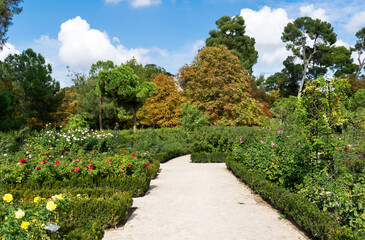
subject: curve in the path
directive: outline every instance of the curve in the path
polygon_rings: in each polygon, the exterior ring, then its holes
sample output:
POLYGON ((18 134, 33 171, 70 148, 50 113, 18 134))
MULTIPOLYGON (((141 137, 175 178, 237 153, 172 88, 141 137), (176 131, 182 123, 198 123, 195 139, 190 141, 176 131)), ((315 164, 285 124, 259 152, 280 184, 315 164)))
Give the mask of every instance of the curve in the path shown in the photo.
POLYGON ((121 228, 106 231, 103 239, 108 240, 188 240, 290 240, 307 239, 302 233, 297 230, 287 220, 279 220, 279 214, 256 198, 245 185, 241 183, 226 169, 225 164, 196 164, 190 163, 190 156, 183 156, 161 165, 161 171, 157 179, 151 181, 151 188, 144 197, 134 199, 135 210, 125 225, 121 228))

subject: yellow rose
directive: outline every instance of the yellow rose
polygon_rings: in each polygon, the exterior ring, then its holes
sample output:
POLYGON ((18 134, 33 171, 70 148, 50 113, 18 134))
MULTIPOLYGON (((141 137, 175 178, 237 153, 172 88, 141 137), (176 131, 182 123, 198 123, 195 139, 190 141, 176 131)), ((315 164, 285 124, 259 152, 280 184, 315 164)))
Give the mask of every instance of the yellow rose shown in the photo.
POLYGON ((29 229, 28 228, 30 224, 29 222, 25 222, 23 221, 21 225, 21 228, 25 229, 29 229))
POLYGON ((56 209, 57 205, 51 200, 47 202, 47 204, 46 209, 50 211, 52 211, 56 209))
POLYGON ((18 219, 22 219, 20 218, 24 217, 25 213, 20 209, 19 210, 15 212, 15 217, 18 219))
POLYGON ((8 220, 8 217, 5 217, 5 220, 8 220))
POLYGON ((62 194, 58 194, 60 195, 57 195, 57 199, 62 200, 64 200, 64 198, 62 194))
POLYGON ((3 201, 10 202, 13 200, 13 196, 10 194, 5 194, 3 198, 5 200, 3 201))
POLYGON ((41 200, 41 198, 39 197, 35 197, 34 200, 35 203, 39 203, 41 200))

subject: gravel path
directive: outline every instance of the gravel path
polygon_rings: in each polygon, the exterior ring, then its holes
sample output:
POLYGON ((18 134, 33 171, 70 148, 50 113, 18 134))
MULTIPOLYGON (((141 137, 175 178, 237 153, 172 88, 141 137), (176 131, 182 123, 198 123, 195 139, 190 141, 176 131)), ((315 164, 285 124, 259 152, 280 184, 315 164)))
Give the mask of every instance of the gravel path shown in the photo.
POLYGON ((184 156, 170 161, 161 165, 161 171, 156 179, 152 181, 150 189, 144 197, 134 199, 133 205, 136 209, 122 228, 106 230, 104 240, 120 240, 124 239, 133 240, 224 240, 262 240, 307 239, 304 234, 295 229, 287 220, 279 220, 279 214, 253 195, 247 187, 236 179, 226 168, 225 164, 196 164, 190 163, 190 156, 184 156))

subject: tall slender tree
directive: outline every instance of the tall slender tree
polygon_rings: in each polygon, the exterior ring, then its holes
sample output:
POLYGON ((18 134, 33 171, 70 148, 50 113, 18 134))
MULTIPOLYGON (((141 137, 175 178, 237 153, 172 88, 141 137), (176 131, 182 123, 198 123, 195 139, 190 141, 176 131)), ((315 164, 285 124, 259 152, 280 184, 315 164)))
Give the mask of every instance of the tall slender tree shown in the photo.
POLYGON ((303 61, 303 70, 301 82, 300 87, 298 93, 298 99, 302 92, 307 75, 309 66, 314 60, 316 56, 315 55, 319 53, 323 47, 328 46, 332 46, 336 42, 337 38, 330 23, 316 19, 315 20, 309 17, 301 17, 292 22, 288 23, 284 29, 282 36, 283 42, 287 43, 286 48, 292 51, 293 55, 297 57, 303 61))
POLYGON ((355 34, 358 40, 357 41, 354 48, 351 50, 359 52, 358 53, 358 59, 357 59, 359 64, 358 67, 356 74, 356 80, 358 79, 361 72, 365 67, 365 57, 362 56, 365 50, 365 27, 364 27, 361 29, 355 34))

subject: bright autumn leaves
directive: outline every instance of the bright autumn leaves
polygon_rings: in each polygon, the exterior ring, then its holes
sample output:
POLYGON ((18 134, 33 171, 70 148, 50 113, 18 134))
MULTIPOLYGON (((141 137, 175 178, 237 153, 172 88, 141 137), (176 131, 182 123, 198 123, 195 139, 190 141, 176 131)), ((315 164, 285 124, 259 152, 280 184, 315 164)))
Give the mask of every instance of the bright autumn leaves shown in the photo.
POLYGON ((183 66, 180 70, 178 75, 179 83, 188 99, 191 103, 197 105, 199 109, 209 116, 208 121, 212 124, 217 125, 221 124, 228 125, 254 125, 258 124, 262 115, 262 105, 251 96, 251 89, 250 78, 247 72, 242 66, 239 59, 229 50, 225 46, 221 45, 220 47, 206 47, 200 51, 191 64, 183 66))

